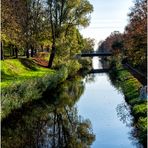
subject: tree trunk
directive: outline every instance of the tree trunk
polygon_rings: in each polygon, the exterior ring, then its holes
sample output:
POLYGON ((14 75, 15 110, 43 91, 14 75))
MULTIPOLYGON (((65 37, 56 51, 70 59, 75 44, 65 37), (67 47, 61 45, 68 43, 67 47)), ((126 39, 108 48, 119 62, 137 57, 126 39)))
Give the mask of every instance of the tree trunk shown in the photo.
POLYGON ((9 47, 10 51, 10 58, 12 55, 12 47, 11 43, 9 47))
POLYGON ((18 57, 18 49, 19 48, 15 47, 15 52, 16 60, 18 57))
POLYGON ((48 48, 47 46, 47 52, 51 51, 50 50, 49 46, 48 48))
POLYGON ((26 54, 26 57, 29 58, 29 46, 27 42, 26 47, 26 52, 25 50, 26 54))
POLYGON ((4 60, 4 56, 3 45, 2 40, 1 42, 1 60, 4 60))
POLYGON ((34 49, 32 45, 31 47, 31 57, 33 57, 34 53, 34 49))
POLYGON ((41 49, 43 53, 43 45, 41 45, 41 49))
POLYGON ((52 48, 49 61, 48 66, 48 68, 51 68, 53 63, 54 57, 55 57, 56 49, 55 45, 53 43, 52 48))
POLYGON ((29 49, 27 47, 26 54, 27 58, 29 58, 29 49))
POLYGON ((12 56, 15 56, 15 48, 14 50, 15 47, 13 45, 12 50, 12 56))
POLYGON ((23 56, 25 56, 26 55, 26 51, 24 50, 23 52, 23 56))
POLYGON ((35 56, 37 52, 37 49, 35 49, 35 56))

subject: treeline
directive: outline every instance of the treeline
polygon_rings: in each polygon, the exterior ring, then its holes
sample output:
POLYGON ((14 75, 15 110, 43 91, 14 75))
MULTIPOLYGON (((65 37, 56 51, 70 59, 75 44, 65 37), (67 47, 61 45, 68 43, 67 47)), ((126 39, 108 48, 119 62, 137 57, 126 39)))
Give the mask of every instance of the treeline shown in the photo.
POLYGON ((9 57, 13 57, 18 58, 18 55, 22 55, 28 57, 26 58, 32 57, 39 51, 45 51, 50 52, 50 57, 48 67, 52 66, 55 55, 59 57, 59 59, 65 60, 72 57, 77 53, 84 50, 88 49, 92 50, 94 44, 92 39, 84 39, 77 28, 81 26, 85 27, 89 25, 90 19, 90 14, 93 10, 93 6, 89 2, 88 0, 74 0, 72 1, 66 0, 10 0, 2 0, 1 10, 2 18, 1 16, 2 30, 1 28, 2 33, 1 44, 1 59, 9 57))
POLYGON ((146 75, 147 69, 147 4, 146 0, 135 0, 134 6, 130 9, 130 13, 128 14, 129 20, 129 22, 125 29, 124 33, 121 33, 117 31, 115 31, 108 37, 107 37, 105 41, 100 41, 98 46, 98 50, 101 51, 112 51, 116 54, 121 53, 125 60, 127 62, 132 66, 135 68, 136 68, 146 75))

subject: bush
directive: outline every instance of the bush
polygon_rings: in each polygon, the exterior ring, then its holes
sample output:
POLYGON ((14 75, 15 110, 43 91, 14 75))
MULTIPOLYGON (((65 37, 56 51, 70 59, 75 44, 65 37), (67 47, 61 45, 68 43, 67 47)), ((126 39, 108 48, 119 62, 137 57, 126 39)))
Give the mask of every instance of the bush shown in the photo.
POLYGON ((78 61, 74 60, 69 60, 66 64, 66 68, 67 66, 69 76, 72 77, 76 75, 79 70, 80 70, 81 66, 78 61))
POLYGON ((144 116, 145 118, 147 115, 147 104, 143 104, 145 103, 139 105, 135 105, 133 108, 133 114, 138 117, 144 116))
POLYGON ((142 85, 139 81, 126 70, 122 68, 122 66, 118 67, 114 67, 114 68, 111 72, 109 76, 111 77, 111 79, 115 85, 119 89, 120 87, 120 89, 123 93, 125 97, 125 99, 130 106, 132 115, 133 115, 135 119, 134 121, 134 125, 136 125, 138 138, 141 144, 145 145, 146 144, 147 136, 146 134, 147 130, 147 101, 144 101, 139 98, 140 93, 139 90, 142 85))
POLYGON ((147 147, 147 117, 143 118, 144 117, 140 117, 138 121, 137 128, 138 129, 137 132, 139 139, 140 143, 141 143, 145 146, 143 147, 147 147))
POLYGON ((2 93, 1 100, 2 110, 1 117, 2 119, 6 117, 12 110, 19 108, 25 103, 30 102, 33 100, 35 100, 41 98, 43 93, 44 92, 48 89, 54 88, 60 83, 64 81, 68 76, 68 72, 66 67, 62 67, 58 72, 51 75, 48 75, 38 78, 31 79, 26 81, 22 83, 18 83, 11 85, 12 86, 2 88, 2 93))
POLYGON ((82 66, 82 69, 87 70, 91 70, 92 68, 92 60, 89 58, 81 58, 79 61, 79 62, 82 66))

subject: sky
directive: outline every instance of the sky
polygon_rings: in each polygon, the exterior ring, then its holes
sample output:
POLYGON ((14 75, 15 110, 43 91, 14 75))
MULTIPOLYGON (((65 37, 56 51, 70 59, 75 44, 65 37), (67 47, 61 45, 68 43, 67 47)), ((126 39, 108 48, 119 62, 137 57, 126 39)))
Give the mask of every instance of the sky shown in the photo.
POLYGON ((111 34, 111 32, 116 31, 120 31, 121 33, 125 30, 124 29, 128 22, 128 17, 127 15, 130 11, 130 9, 133 5, 133 0, 89 0, 92 5, 93 5, 94 9, 93 13, 91 15, 91 20, 90 25, 86 28, 81 28, 80 31, 84 38, 94 38, 95 40, 95 47, 94 47, 96 50, 99 41, 102 40, 103 40, 111 34))

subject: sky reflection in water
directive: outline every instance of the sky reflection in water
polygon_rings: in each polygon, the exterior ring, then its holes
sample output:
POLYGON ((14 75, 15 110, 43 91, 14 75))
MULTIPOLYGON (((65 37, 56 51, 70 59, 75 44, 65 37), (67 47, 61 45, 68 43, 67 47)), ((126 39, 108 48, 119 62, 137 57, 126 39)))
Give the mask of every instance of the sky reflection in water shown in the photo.
MULTIPOLYGON (((117 111, 119 111, 119 105, 124 104, 126 104, 124 98, 124 96, 117 90, 111 84, 107 75, 108 74, 95 74, 95 81, 91 83, 86 83, 85 87, 85 91, 83 95, 77 104, 79 114, 86 118, 89 118, 92 124, 93 130, 96 135, 96 139, 92 146, 92 148, 129 148, 136 147, 131 143, 134 142, 129 139, 132 128, 128 126, 121 121, 120 120, 120 114, 117 115, 117 111)), ((94 58, 93 61, 93 65, 94 69, 96 69, 101 68, 101 67, 98 62, 98 58, 94 58)), ((129 114, 128 115, 128 125, 130 125, 130 120, 131 118, 129 114)))
MULTIPOLYGON (((122 94, 111 84, 107 74, 96 74, 94 75, 89 75, 82 81, 82 77, 78 77, 70 81, 66 81, 60 85, 57 89, 50 92, 46 94, 44 98, 35 102, 28 104, 24 105, 24 107, 18 110, 13 112, 9 117, 2 122, 2 147, 8 148, 33 147, 47 148, 54 147, 59 148, 67 146, 69 148, 74 145, 74 148, 82 147, 88 147, 90 144, 92 148, 129 148, 136 147, 131 142, 135 142, 130 133, 135 131, 131 128, 130 118, 131 118, 127 110, 128 108, 125 102, 122 94), (126 123, 125 125, 123 121, 126 123)), ((100 68, 98 57, 93 59, 94 68, 100 68)))

